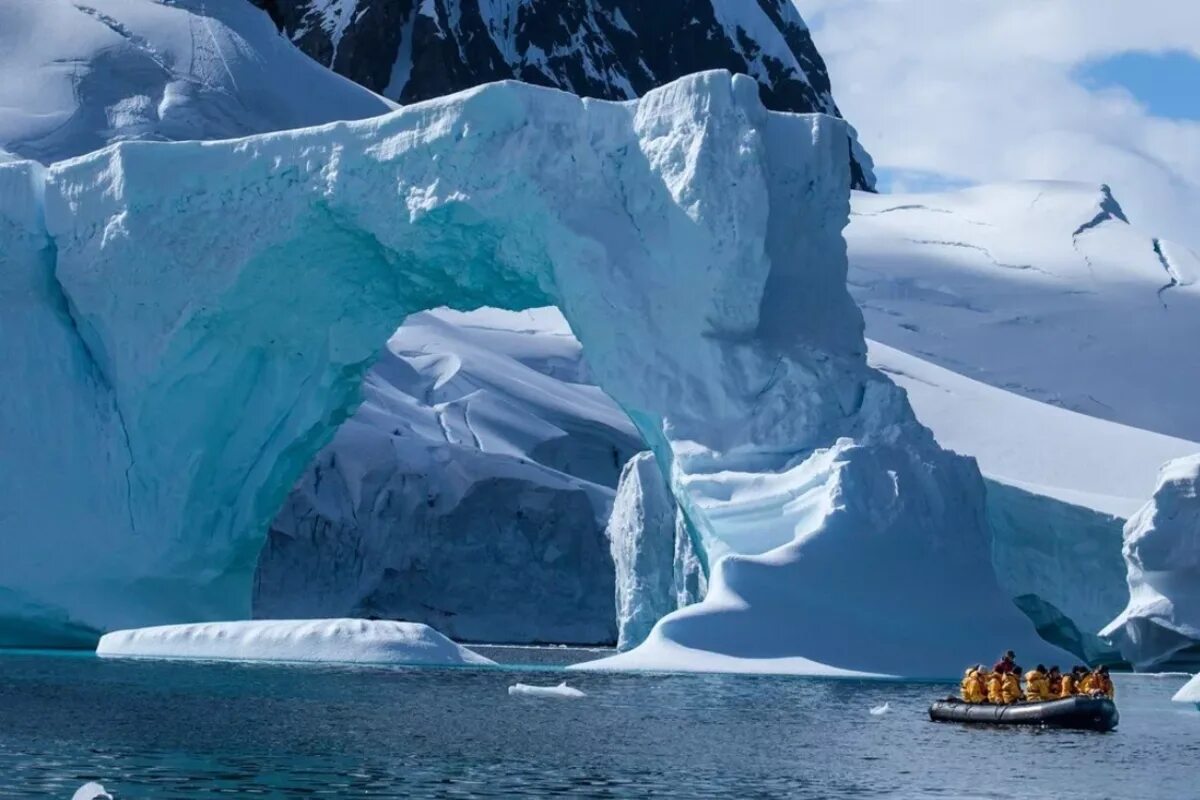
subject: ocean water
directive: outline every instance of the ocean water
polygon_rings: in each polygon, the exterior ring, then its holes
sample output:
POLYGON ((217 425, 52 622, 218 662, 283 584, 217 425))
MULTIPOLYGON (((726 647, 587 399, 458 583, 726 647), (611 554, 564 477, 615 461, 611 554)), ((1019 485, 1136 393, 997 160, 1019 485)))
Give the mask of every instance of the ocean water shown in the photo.
POLYGON ((555 649, 479 648, 509 665, 502 669, 401 669, 102 660, 88 655, 0 654, 0 798, 68 798, 84 781, 99 780, 118 798, 293 797, 351 798, 568 796, 589 797, 973 798, 1171 800, 1200 797, 1200 712, 1169 702, 1184 678, 1120 676, 1117 683, 1122 723, 1114 734, 975 728, 928 722, 926 704, 952 687, 926 684, 765 677, 569 674, 557 672, 557 665, 589 655, 555 649), (589 694, 581 700, 510 698, 506 688, 516 682, 552 685, 564 678, 589 694), (889 713, 872 716, 870 709, 887 702, 889 713))

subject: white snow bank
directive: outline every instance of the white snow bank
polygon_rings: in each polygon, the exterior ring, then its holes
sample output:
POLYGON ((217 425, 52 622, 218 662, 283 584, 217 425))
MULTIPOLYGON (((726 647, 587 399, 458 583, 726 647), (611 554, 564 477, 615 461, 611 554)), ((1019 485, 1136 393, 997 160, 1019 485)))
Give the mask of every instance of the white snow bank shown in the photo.
POLYGON ((490 665, 493 661, 457 644, 426 625, 415 623, 353 619, 324 620, 272 620, 204 623, 164 626, 111 632, 101 638, 96 650, 98 656, 211 660, 358 663, 369 664, 490 665))
POLYGON ((1195 676, 1172 697, 1175 702, 1188 703, 1193 703, 1200 707, 1200 674, 1195 676))
POLYGON ((510 696, 516 696, 540 698, 549 698, 572 699, 586 697, 586 693, 576 688, 568 686, 565 681, 555 686, 537 686, 518 683, 507 688, 510 696))
POLYGON ((1200 662, 1200 454, 1167 463, 1159 474, 1159 484, 1151 499, 1125 525, 1123 554, 1128 568, 1129 604, 1102 632, 1103 636, 1111 638, 1126 659, 1139 669, 1193 667, 1200 662))
POLYGON ((0 3, 0 110, 0 146, 16 155, 48 163, 90 152, 114 141, 218 139, 378 115, 394 109, 395 105, 312 61, 277 33, 267 14, 246 2, 111 0, 86 4, 60 0, 0 3))

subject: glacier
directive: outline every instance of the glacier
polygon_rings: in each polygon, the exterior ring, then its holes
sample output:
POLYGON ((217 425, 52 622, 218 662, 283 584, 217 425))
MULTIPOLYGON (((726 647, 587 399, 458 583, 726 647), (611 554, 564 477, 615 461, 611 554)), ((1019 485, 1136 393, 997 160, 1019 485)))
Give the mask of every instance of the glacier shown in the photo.
POLYGON ((621 466, 642 444, 625 414, 593 384, 579 344, 555 308, 518 312, 484 309, 464 314, 443 309, 411 315, 390 339, 363 382, 363 401, 309 466, 272 523, 254 575, 253 615, 263 619, 344 616, 396 618, 429 624, 456 640, 469 642, 611 644, 617 640, 614 606, 614 570, 605 531, 621 466))
POLYGON ((1122 527, 1153 492, 1155 475, 1162 463, 1200 451, 1199 434, 1188 400, 1199 388, 1200 363, 1194 351, 1163 344, 1195 338, 1200 301, 1195 254, 1132 225, 1108 187, 1032 181, 934 193, 879 196, 855 192, 848 237, 850 291, 863 309, 871 342, 870 363, 905 388, 918 415, 944 447, 976 457, 987 483, 987 505, 997 577, 1046 636, 1091 662, 1119 662, 1121 657, 1099 632, 1127 604, 1126 569, 1121 555, 1122 527))
POLYGON ((0 12, 0 110, 0 162, 5 161, 4 153, 48 163, 88 153, 112 142, 135 139, 168 140, 217 139, 375 116, 393 110, 397 105, 314 63, 276 32, 267 14, 244 2, 112 0, 87 4, 60 0, 6 3, 0 12))
POLYGON ((710 575, 706 599, 662 618, 644 643, 600 667, 708 669, 719 660, 762 669, 947 675, 1005 643, 1031 658, 1055 657, 997 584, 990 564, 983 486, 974 461, 943 451, 913 415, 902 391, 866 363, 862 317, 847 292, 843 228, 850 210, 844 124, 830 117, 768 113, 752 80, 717 72, 689 77, 628 103, 593 101, 517 84, 496 84, 368 120, 222 142, 125 143, 41 170, 27 163, 1 165, 5 280, 39 283, 42 294, 18 293, 15 304, 61 338, 62 349, 12 359, 25 393, 5 395, 4 467, 29 487, 6 510, 5 529, 37 531, 37 537, 5 537, 0 579, 13 591, 4 608, 48 609, 41 619, 94 631, 165 621, 246 617, 257 554, 268 526, 299 476, 359 402, 361 380, 399 320, 428 307, 559 307, 582 344, 597 383, 622 407, 658 458, 710 575), (60 380, 64 409, 44 409, 37 399, 60 380), (33 448, 50 468, 36 471, 24 455, 33 448), (63 431, 63 414, 84 428, 63 431), (678 655, 711 653, 708 664, 678 655), (970 608, 945 601, 970 594, 970 608))
POLYGON ((1195 669, 1200 663, 1200 454, 1172 461, 1163 467, 1153 496, 1125 525, 1123 554, 1128 566, 1129 601, 1127 606, 1101 633, 1113 640, 1127 660, 1140 669, 1195 669))

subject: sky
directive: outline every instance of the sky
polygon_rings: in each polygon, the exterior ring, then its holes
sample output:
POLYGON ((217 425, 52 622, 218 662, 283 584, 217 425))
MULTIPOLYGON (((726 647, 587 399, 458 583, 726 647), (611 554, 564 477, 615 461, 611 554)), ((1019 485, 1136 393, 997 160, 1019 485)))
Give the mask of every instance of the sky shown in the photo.
POLYGON ((828 64, 837 103, 876 162, 883 191, 929 191, 980 183, 1026 179, 1060 179, 1109 184, 1131 220, 1148 233, 1181 242, 1200 252, 1200 0, 795 0, 828 64))

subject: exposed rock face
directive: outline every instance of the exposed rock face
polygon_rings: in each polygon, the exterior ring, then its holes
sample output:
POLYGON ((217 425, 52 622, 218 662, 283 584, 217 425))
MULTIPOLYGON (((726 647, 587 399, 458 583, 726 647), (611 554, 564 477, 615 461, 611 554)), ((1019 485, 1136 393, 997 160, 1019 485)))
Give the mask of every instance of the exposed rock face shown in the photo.
MULTIPOLYGON (((821 112, 839 116, 826 66, 814 44, 810 32, 790 0, 250 0, 268 11, 278 27, 304 52, 335 71, 391 99, 408 104, 498 80, 511 79, 567 90, 582 96, 618 100, 629 99, 690 73, 719 68, 755 77, 768 109, 801 113, 821 112)), ((851 168, 854 188, 871 189, 875 185, 869 156, 852 139, 851 168)))

